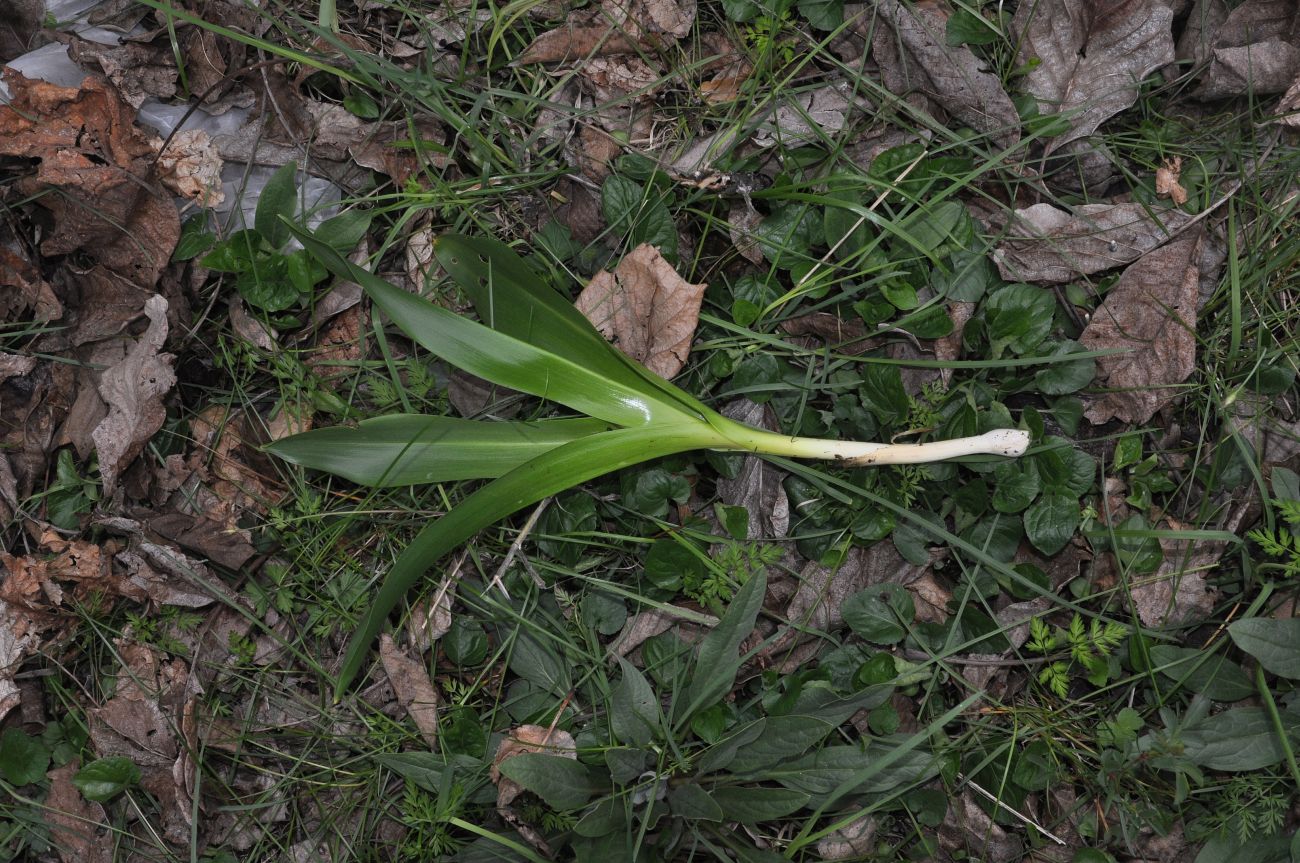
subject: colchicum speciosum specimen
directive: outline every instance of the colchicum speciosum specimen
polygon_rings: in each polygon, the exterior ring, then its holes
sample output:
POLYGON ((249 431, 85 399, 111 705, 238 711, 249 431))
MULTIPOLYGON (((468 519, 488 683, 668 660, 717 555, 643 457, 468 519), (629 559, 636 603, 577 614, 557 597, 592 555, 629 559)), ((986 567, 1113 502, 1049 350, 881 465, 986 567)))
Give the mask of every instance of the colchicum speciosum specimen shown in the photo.
POLYGON ((307 249, 339 277, 356 282, 405 334, 444 361, 489 381, 566 406, 588 416, 525 422, 478 421, 439 416, 397 415, 364 421, 357 426, 315 430, 273 443, 269 451, 292 462, 334 473, 362 484, 387 486, 483 478, 493 479, 422 530, 393 566, 350 644, 337 684, 339 693, 352 681, 391 611, 431 565, 484 528, 519 509, 601 475, 655 458, 697 449, 740 451, 766 455, 833 460, 855 466, 932 462, 975 454, 1022 455, 1030 442, 1027 431, 1003 429, 972 437, 930 443, 898 445, 792 437, 747 426, 727 418, 615 350, 573 305, 505 245, 489 239, 443 236, 436 243, 436 259, 468 295, 483 323, 477 323, 391 285, 354 264, 308 234, 294 230, 307 249))

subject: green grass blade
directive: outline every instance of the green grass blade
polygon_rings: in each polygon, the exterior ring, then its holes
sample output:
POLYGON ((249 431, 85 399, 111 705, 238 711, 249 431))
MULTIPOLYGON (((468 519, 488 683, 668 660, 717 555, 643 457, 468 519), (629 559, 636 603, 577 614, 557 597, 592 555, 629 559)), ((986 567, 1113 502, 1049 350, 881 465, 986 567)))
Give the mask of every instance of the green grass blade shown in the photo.
POLYGON ((435 257, 471 299, 480 318, 492 328, 576 362, 633 388, 654 387, 662 399, 703 416, 710 410, 698 400, 619 352, 605 339, 576 307, 540 275, 533 271, 512 249, 497 240, 444 234, 435 241, 435 257))
POLYGON ((314 430, 280 439, 264 449, 292 463, 335 474, 362 485, 382 487, 497 477, 559 445, 610 429, 605 421, 586 418, 550 420, 535 422, 493 422, 411 414, 397 414, 363 421, 356 427, 341 426, 314 430))
POLYGON ((356 676, 389 615, 405 595, 434 563, 484 528, 526 506, 597 476, 654 458, 695 449, 725 444, 707 428, 693 422, 688 428, 652 426, 614 430, 593 435, 552 449, 477 490, 444 516, 425 527, 399 557, 385 577, 382 585, 350 643, 334 690, 337 698, 356 676))
POLYGON ((597 371, 460 316, 394 286, 349 261, 332 248, 296 226, 291 231, 335 275, 359 284, 376 304, 413 340, 457 367, 495 383, 558 402, 583 413, 620 425, 631 426, 680 421, 685 417, 678 405, 665 401, 649 386, 633 387, 607 377, 597 371))

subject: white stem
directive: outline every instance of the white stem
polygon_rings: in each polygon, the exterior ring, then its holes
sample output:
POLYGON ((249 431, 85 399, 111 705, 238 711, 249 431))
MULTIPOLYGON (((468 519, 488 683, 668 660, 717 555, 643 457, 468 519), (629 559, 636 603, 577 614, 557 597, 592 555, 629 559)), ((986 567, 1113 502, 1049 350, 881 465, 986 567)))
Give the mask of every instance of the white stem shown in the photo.
POLYGON ((1030 444, 1030 435, 1026 431, 1014 429, 998 429, 981 435, 919 444, 887 444, 868 442, 842 441, 784 436, 743 427, 748 434, 737 436, 737 442, 743 442, 747 449, 766 454, 839 461, 854 466, 913 464, 941 461, 962 456, 986 454, 1016 457, 1024 454, 1030 444))

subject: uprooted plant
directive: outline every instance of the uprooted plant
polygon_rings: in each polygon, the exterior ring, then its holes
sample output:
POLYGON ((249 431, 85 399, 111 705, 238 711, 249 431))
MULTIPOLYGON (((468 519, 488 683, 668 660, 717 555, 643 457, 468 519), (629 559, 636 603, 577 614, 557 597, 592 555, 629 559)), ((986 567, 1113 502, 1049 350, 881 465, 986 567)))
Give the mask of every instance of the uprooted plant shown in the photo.
POLYGON ((852 466, 925 463, 972 455, 1020 456, 1028 448, 1028 432, 1003 428, 977 436, 929 443, 891 444, 792 437, 734 422, 623 355, 608 342, 573 305, 505 245, 493 240, 446 235, 435 243, 436 259, 468 295, 483 323, 477 323, 391 285, 351 262, 309 233, 293 229, 308 251, 339 277, 356 282, 407 336, 443 360, 493 383, 562 404, 587 416, 526 422, 494 422, 403 414, 291 436, 269 446, 271 452, 292 462, 331 472, 361 484, 386 486, 485 478, 493 479, 419 533, 394 564, 351 642, 336 684, 336 695, 350 683, 392 609, 431 565, 480 530, 526 506, 601 475, 648 460, 696 449, 740 451, 763 455, 825 459, 852 466))

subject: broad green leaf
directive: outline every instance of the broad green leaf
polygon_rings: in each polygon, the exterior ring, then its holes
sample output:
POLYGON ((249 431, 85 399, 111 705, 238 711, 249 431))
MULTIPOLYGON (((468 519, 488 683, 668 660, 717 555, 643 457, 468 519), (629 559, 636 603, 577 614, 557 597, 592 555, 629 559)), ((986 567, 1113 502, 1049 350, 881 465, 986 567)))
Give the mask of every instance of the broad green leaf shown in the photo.
POLYGON ((1229 633, 1235 643, 1245 652, 1256 658, 1265 669, 1280 676, 1292 679, 1300 679, 1300 618, 1273 619, 1267 618, 1249 618, 1234 622, 1229 627, 1229 633))
POLYGON ((893 692, 893 687, 886 685, 873 685, 847 696, 838 693, 823 681, 815 681, 804 687, 787 711, 782 710, 780 714, 800 715, 820 719, 835 728, 860 710, 870 710, 886 702, 893 692))
POLYGON ((50 762, 50 752, 42 740, 31 736, 16 727, 6 728, 0 738, 0 777, 14 786, 22 786, 38 782, 44 778, 50 762))
POLYGON ((138 783, 141 777, 141 770, 130 758, 118 756, 99 759, 83 766, 73 777, 72 782, 86 800, 104 802, 138 783))
POLYGON ((375 756, 376 761, 414 783, 425 790, 434 793, 442 793, 443 783, 458 770, 471 771, 477 769, 481 763, 480 759, 464 755, 454 755, 448 758, 431 752, 415 752, 379 754, 375 756))
POLYGON ((768 716, 765 729, 759 737, 739 751, 728 767, 729 772, 739 774, 761 772, 766 768, 810 750, 830 733, 833 726, 817 718, 799 715, 768 716))
POLYGON ((766 572, 759 572, 751 577, 737 592, 727 611, 717 625, 701 642, 697 656, 694 673, 680 698, 673 703, 679 727, 690 719, 695 712, 720 700, 732 686, 742 661, 739 652, 741 644, 752 631, 764 598, 767 581, 766 572))
POLYGON ((799 11, 813 28, 824 31, 832 31, 844 24, 844 0, 798 0, 797 6, 799 11))
POLYGON ((1149 653, 1152 666, 1163 676, 1181 684, 1191 691, 1201 693, 1214 700, 1230 702, 1243 700, 1256 694, 1256 688, 1241 667, 1220 654, 1214 654, 1191 648, 1182 648, 1170 645, 1157 645, 1150 648, 1149 653))
POLYGON ((715 788, 710 792, 713 800, 719 807, 726 820, 739 822, 743 824, 752 824, 781 818, 798 810, 808 802, 809 794, 796 790, 777 788, 725 786, 715 788))
MULTIPOLYGON (((1096 369, 1096 360, 1090 356, 1075 361, 1053 363, 1035 373, 1034 383, 1036 390, 1049 395, 1062 395, 1076 392, 1089 384, 1095 375, 1096 369)), ((1085 348, 1075 341, 1068 340, 1056 344, 1047 355, 1053 357, 1083 352, 1085 348)))
POLYGON ((974 226, 973 221, 963 205, 952 199, 921 207, 905 219, 900 227, 913 249, 930 258, 941 257, 967 248, 974 239, 974 226))
POLYGON ((614 232, 626 235, 629 249, 645 242, 656 246, 664 257, 672 261, 676 261, 678 249, 677 228, 665 203, 652 187, 648 190, 636 181, 613 174, 606 179, 601 189, 601 208, 607 224, 614 232))
POLYGON ((988 290, 998 283, 997 273, 987 256, 981 252, 963 251, 954 252, 942 266, 933 268, 930 273, 931 284, 940 295, 949 300, 965 302, 978 302, 988 290))
POLYGON ((757 244, 765 257, 773 266, 787 269, 809 260, 811 247, 822 243, 824 230, 816 209, 804 203, 788 203, 774 209, 772 214, 764 218, 754 231, 757 244))
POLYGON ((659 723, 659 703, 650 685, 640 670, 619 656, 618 660, 622 673, 622 678, 612 692, 609 717, 611 730, 616 740, 622 743, 634 746, 644 746, 652 740, 659 723))
POLYGON ((513 647, 510 652, 508 666, 516 675, 557 696, 562 696, 572 688, 570 667, 551 640, 540 640, 522 629, 516 635, 513 647))
POLYGON ((652 426, 599 433, 550 450, 477 490, 441 518, 424 527, 388 572, 374 600, 352 638, 336 684, 336 695, 341 694, 365 662, 368 650, 381 631, 388 616, 431 565, 479 531, 523 507, 601 475, 653 458, 718 444, 697 428, 682 430, 652 426))
POLYGON ((470 298, 481 320, 493 329, 570 360, 634 389, 644 382, 653 386, 665 400, 702 415, 712 413, 701 402, 633 361, 611 346, 569 300, 506 245, 490 238, 474 238, 457 235, 441 235, 434 243, 435 257, 470 298))
POLYGON ((368 211, 352 208, 322 222, 315 230, 315 236, 341 253, 345 254, 353 250, 369 228, 373 215, 368 211))
POLYGON ((448 417, 407 414, 396 414, 363 421, 355 427, 339 426, 314 430, 277 440, 266 447, 269 452, 296 464, 333 473, 362 485, 386 487, 469 479, 498 477, 529 460, 560 445, 609 429, 609 423, 590 418, 547 420, 535 422, 487 422, 448 417))
MULTIPOLYGON (((1262 769, 1280 763, 1284 757, 1284 751, 1271 718, 1263 708, 1244 707, 1229 710, 1210 716, 1182 731, 1180 738, 1183 748, 1183 756, 1199 767, 1228 772, 1238 772, 1262 769)), ((1300 725, 1300 716, 1284 711, 1281 716, 1294 745, 1300 725)))
POLYGON ((375 303, 413 340, 457 367, 501 385, 559 402, 586 414, 625 426, 646 425, 656 421, 682 421, 683 413, 677 405, 664 401, 647 387, 637 388, 604 376, 590 368, 463 317, 398 288, 349 261, 308 233, 294 228, 294 235, 337 276, 360 284, 375 303))
POLYGON ((673 788, 668 795, 668 800, 671 811, 676 815, 691 820, 719 822, 723 820, 723 811, 720 807, 704 789, 693 783, 686 783, 673 788))
POLYGON ((985 320, 994 358, 1000 357, 1004 349, 1009 348, 1016 354, 1026 354, 1040 344, 1050 331, 1055 309, 1055 298, 1050 291, 1025 284, 1010 284, 996 290, 989 296, 984 312, 985 320))
POLYGON ((915 608, 911 593, 899 585, 887 583, 873 586, 851 596, 842 605, 843 619, 857 635, 869 641, 881 644, 892 644, 904 638, 915 615, 915 608))
POLYGON ((996 484, 991 500, 992 507, 1000 513, 1011 514, 1020 512, 1027 508, 1041 491, 1041 480, 1033 461, 1018 461, 997 465, 992 472, 996 484))
POLYGON ((538 753, 523 753, 504 759, 498 768, 501 773, 524 788, 536 794, 549 806, 558 810, 576 809, 586 804, 592 795, 603 789, 606 784, 599 781, 590 768, 578 761, 560 756, 538 753))
POLYGON ((1044 554, 1050 556, 1060 551, 1069 541, 1080 524, 1081 516, 1078 499, 1057 493, 1044 495, 1027 509, 1023 515, 1026 536, 1035 547, 1044 554))
POLYGON ((738 728, 701 753, 695 764, 697 773, 702 775, 722 770, 728 767, 743 747, 747 746, 763 734, 768 719, 761 717, 738 728))
POLYGON ((290 161, 278 169, 267 182, 259 196, 255 211, 254 228, 265 239, 272 249, 278 250, 286 244, 291 236, 286 220, 293 216, 297 208, 297 165, 295 161, 290 161))
POLYGON ((786 763, 770 771, 767 777, 789 788, 819 796, 830 795, 846 783, 850 783, 849 790, 859 793, 880 793, 920 779, 937 770, 934 756, 925 749, 918 748, 904 754, 888 765, 876 770, 870 769, 889 752, 888 748, 874 744, 866 749, 855 746, 830 746, 796 761, 786 763))
POLYGON ((945 27, 945 40, 947 45, 954 47, 965 44, 978 45, 987 45, 996 42, 1000 37, 997 27, 982 17, 965 8, 959 7, 954 10, 945 27))

